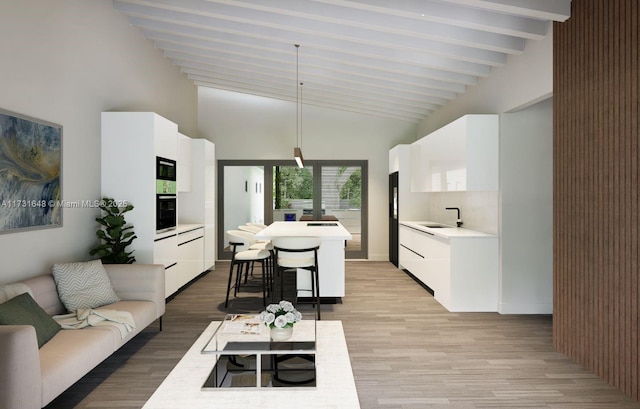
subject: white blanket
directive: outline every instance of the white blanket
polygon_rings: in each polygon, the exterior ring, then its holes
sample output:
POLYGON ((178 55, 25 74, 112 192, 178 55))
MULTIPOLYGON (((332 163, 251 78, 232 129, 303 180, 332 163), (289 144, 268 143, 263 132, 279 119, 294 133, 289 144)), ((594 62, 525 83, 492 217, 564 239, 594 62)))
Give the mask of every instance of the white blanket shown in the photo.
POLYGON ((135 323, 131 314, 127 311, 120 311, 104 309, 79 309, 74 313, 54 316, 53 318, 65 329, 79 329, 91 326, 100 326, 111 325, 117 327, 121 334, 122 338, 135 329, 135 323))

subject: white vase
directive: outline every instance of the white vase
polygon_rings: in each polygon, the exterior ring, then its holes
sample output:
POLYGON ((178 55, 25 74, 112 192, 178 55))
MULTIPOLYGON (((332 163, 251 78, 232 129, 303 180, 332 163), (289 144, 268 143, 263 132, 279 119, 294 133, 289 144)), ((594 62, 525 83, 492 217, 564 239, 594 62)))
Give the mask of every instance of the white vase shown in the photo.
POLYGON ((272 341, 284 341, 288 339, 292 336, 293 328, 294 327, 290 327, 280 328, 275 327, 270 329, 270 336, 272 341))

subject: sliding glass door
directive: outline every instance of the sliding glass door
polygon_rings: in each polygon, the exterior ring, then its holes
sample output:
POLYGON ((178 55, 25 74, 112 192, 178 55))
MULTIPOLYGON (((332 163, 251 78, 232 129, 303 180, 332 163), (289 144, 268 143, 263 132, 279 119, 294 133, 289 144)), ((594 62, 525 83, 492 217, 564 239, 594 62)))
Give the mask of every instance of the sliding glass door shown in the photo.
POLYGON ((329 221, 334 220, 339 221, 353 236, 352 240, 347 241, 347 253, 354 253, 362 251, 362 242, 361 238, 362 226, 362 166, 322 166, 321 183, 322 209, 321 220, 329 221))
POLYGON ((273 174, 273 192, 272 221, 302 221, 304 216, 308 217, 313 214, 313 198, 314 194, 313 177, 313 166, 307 166, 301 169, 297 166, 279 165, 272 166, 273 174))
POLYGON ((302 170, 291 161, 227 161, 219 160, 218 165, 218 202, 224 205, 218 207, 218 225, 225 228, 218 233, 218 259, 230 259, 225 232, 248 222, 255 222, 269 224, 274 221, 299 221, 330 220, 339 221, 351 234, 353 239, 346 242, 346 257, 353 259, 367 259, 367 161, 305 161, 305 166, 302 170))

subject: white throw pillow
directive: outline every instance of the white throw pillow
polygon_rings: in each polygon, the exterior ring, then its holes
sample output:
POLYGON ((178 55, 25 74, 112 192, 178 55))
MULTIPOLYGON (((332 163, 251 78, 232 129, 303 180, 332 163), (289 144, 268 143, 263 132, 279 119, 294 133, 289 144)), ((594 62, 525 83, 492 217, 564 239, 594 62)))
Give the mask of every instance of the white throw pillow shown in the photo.
POLYGON ((0 285, 0 304, 5 302, 15 297, 24 293, 28 293, 33 299, 33 294, 30 289, 26 284, 20 283, 13 283, 15 284, 0 285))
POLYGON ((98 307, 116 302, 120 300, 113 288, 109 277, 100 259, 87 262, 64 263, 54 264, 52 271, 57 288, 60 300, 69 312, 74 312, 80 309, 89 309, 98 307))

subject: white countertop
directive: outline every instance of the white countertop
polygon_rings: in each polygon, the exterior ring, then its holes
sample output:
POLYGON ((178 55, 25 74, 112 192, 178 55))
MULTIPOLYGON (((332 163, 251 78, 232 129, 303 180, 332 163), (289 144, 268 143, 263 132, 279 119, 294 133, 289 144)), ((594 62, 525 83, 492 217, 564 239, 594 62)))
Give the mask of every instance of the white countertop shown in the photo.
POLYGON ((205 228, 203 224, 178 224, 177 228, 176 229, 177 234, 179 234, 194 230, 201 228, 205 228))
POLYGON ((154 240, 159 240, 168 237, 173 236, 193 230, 205 227, 201 224, 179 224, 176 228, 161 232, 156 233, 154 240))
POLYGON ((264 239, 269 240, 278 237, 318 237, 324 240, 351 240, 352 236, 349 232, 340 222, 334 221, 291 222, 279 221, 273 223, 255 235, 255 239, 264 239), (315 227, 314 224, 321 224, 315 227))
POLYGON ((448 239, 455 238, 478 237, 497 237, 494 235, 448 225, 441 223, 429 221, 400 221, 399 224, 443 238, 448 239), (428 224, 447 226, 442 228, 431 228, 424 226, 428 224))

